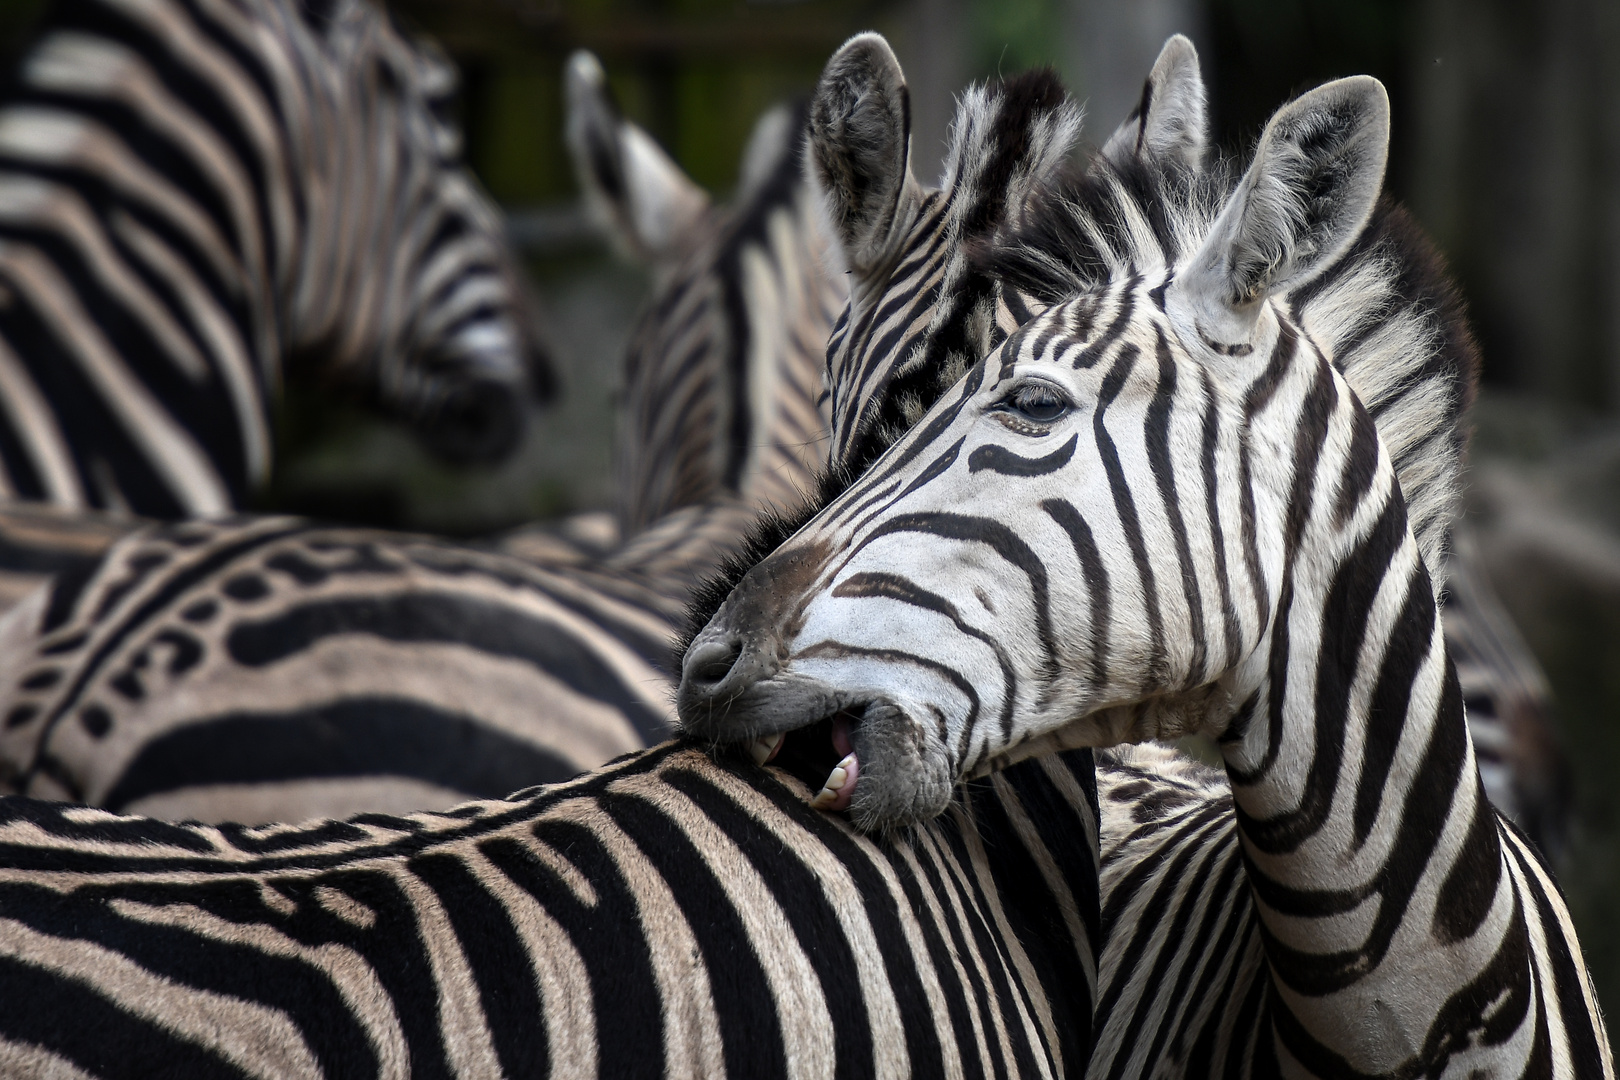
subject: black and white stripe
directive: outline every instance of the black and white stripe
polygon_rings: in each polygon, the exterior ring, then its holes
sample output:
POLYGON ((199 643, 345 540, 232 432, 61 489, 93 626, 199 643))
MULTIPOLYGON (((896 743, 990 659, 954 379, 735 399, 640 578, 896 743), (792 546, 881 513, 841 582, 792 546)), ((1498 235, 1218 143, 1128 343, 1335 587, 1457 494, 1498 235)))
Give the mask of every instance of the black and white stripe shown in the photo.
MULTIPOLYGON (((1279 111, 1245 175, 1138 159, 1059 187, 998 243, 986 269, 1051 305, 951 388, 871 468, 741 581, 686 653, 679 711, 692 734, 785 753, 807 738, 837 763, 817 799, 878 830, 937 813, 960 778, 1039 751, 1204 733, 1219 737, 1233 798, 1210 835, 1241 854, 1264 965, 1231 936, 1178 935, 1138 907, 1119 926, 1153 935, 1162 960, 1183 948, 1215 965, 1250 969, 1246 1005, 1214 1061, 1204 1041, 1174 1047, 1210 1073, 1613 1075, 1612 1058, 1566 910, 1539 858, 1486 802, 1436 612, 1437 560, 1455 493, 1471 353, 1445 307, 1403 303, 1433 269, 1392 210, 1375 211, 1389 131, 1383 88, 1365 78, 1329 84, 1279 111)), ((1170 1022, 1141 968, 1103 969, 1129 991, 1098 1023, 1170 1022)), ((1119 1040, 1122 1056, 1142 1050, 1134 1035, 1119 1040)))
MULTIPOLYGON (((685 575, 658 580, 613 557, 542 562, 427 538, 271 517, 183 523, 146 528, 117 543, 91 574, 64 575, 16 609, 0 628, 5 643, 0 751, 11 791, 175 819, 273 821, 369 810, 408 811, 560 780, 668 736, 670 639, 687 600, 685 575)), ((705 518, 671 521, 672 541, 700 549, 691 562, 704 569, 748 516, 718 507, 705 518)))
POLYGON ((748 765, 724 769, 696 750, 664 745, 568 783, 444 813, 264 827, 174 825, 17 798, 0 799, 0 1066, 7 1075, 317 1077, 494 1076, 735 1077, 1080 1076, 1089 1053, 1096 923, 1095 798, 1089 752, 1024 765, 970 786, 942 819, 888 842, 876 842, 807 807, 802 785, 748 765))
POLYGON ((456 461, 491 460, 513 448, 521 432, 529 388, 546 374, 500 217, 459 162, 459 137, 443 116, 456 83, 453 68, 429 46, 408 41, 369 0, 308 3, 291 0, 62 0, 49 11, 0 101, 0 494, 73 507, 117 508, 159 517, 213 514, 243 506, 275 457, 270 407, 289 368, 355 388, 415 426, 433 447, 456 461))

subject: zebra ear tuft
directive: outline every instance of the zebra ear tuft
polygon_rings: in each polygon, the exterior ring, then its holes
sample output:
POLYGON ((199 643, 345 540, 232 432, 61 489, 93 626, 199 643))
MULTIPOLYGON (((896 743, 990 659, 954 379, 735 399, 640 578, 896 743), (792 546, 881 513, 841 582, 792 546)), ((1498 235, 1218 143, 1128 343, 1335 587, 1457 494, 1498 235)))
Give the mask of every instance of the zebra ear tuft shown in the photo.
POLYGON ((634 261, 656 260, 673 256, 681 239, 710 206, 707 194, 689 179, 645 131, 621 117, 598 59, 583 49, 570 56, 564 77, 568 106, 567 141, 588 212, 624 256, 634 261))
POLYGON ((1202 333, 1219 343, 1240 343, 1248 338, 1265 298, 1307 282, 1327 266, 1353 242, 1368 222, 1382 185, 1389 142, 1390 113, 1387 95, 1380 81, 1365 75, 1330 82, 1286 105, 1273 116, 1262 135, 1252 163, 1216 219, 1202 247, 1178 278, 1178 291, 1191 302, 1202 333))
POLYGON ((901 219, 908 197, 916 198, 917 184, 909 169, 910 108, 908 92, 901 67, 885 39, 876 33, 863 33, 851 39, 835 53, 824 68, 811 102, 809 128, 809 178, 820 194, 849 266, 858 276, 873 272, 889 254, 897 222, 901 219))
POLYGON ((1196 50, 1188 38, 1177 33, 1166 41, 1143 87, 1142 95, 1132 112, 1104 144, 1101 155, 1118 166, 1141 156, 1174 161, 1195 169, 1201 165, 1207 139, 1206 93, 1196 50))

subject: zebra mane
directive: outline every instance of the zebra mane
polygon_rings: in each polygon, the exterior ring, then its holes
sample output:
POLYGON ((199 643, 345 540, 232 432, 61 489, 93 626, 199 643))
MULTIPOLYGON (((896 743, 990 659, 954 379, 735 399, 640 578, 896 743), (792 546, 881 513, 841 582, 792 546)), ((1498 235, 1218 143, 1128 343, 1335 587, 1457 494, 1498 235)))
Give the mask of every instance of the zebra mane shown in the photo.
MULTIPOLYGON (((1478 369, 1477 348, 1467 326, 1463 306, 1438 254, 1409 213, 1384 195, 1355 243, 1333 264, 1280 299, 1343 375, 1370 413, 1393 460, 1413 531, 1437 593, 1443 588, 1449 529, 1457 508, 1466 435, 1463 419, 1472 398, 1478 369)), ((1122 163, 1099 159, 1085 172, 1071 172, 1038 194, 1024 215, 976 253, 979 266, 1008 285, 1050 304, 1131 270, 1151 276, 1168 272, 1200 245, 1240 173, 1227 161, 1196 172, 1172 163, 1139 159, 1122 163)))

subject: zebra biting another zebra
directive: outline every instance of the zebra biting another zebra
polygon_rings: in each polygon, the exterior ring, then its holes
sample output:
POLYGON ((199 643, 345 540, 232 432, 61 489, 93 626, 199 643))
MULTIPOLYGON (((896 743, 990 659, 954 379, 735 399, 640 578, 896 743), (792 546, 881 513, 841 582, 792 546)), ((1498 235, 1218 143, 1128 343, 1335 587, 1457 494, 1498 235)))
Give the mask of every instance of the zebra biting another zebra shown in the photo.
MULTIPOLYGON (((1036 753, 1202 733, 1215 737, 1225 760, 1231 801, 1200 800, 1205 844, 1228 844, 1253 900, 1252 935, 1227 933, 1212 919, 1177 938, 1150 920, 1163 906, 1132 906, 1120 922, 1155 936, 1158 972, 1181 949, 1200 957, 1215 1006, 1234 1008, 1179 1040, 1107 1044, 1120 1023, 1167 1022, 1159 994, 1187 992, 1181 980, 1151 985, 1140 968, 1101 971, 1126 992, 1098 1016, 1102 1069, 1161 1054, 1158 1067, 1226 1073, 1613 1076, 1612 1056, 1566 908, 1538 855, 1486 801, 1435 607, 1445 529, 1454 508, 1471 353, 1438 311, 1387 309, 1425 264, 1378 201, 1388 143, 1388 99, 1375 79, 1331 82, 1278 110, 1243 175, 1172 159, 1148 134, 1200 152, 1202 97, 1144 94, 1133 153, 1026 206, 976 265, 1038 299, 1042 310, 979 362, 956 343, 887 353, 890 383, 920 375, 947 384, 906 433, 739 582, 686 651, 679 705, 684 728, 699 738, 812 762, 816 802, 879 831, 933 818, 963 779, 1036 753), (1379 333, 1349 334, 1376 317, 1379 333)), ((882 39, 857 37, 829 63, 812 112, 821 175, 856 273, 905 266, 921 200, 906 195, 904 83, 882 39)), ((930 325, 981 341, 1010 299, 986 286, 930 325)), ((835 396, 834 454, 873 437, 874 427, 837 428, 877 395, 835 396)), ((1173 40, 1154 75, 1175 81, 1191 46, 1173 40)), ((1122 801, 1151 816, 1155 787, 1147 781, 1122 801)), ((843 331, 857 346, 871 328, 851 318, 843 331)))
MULTIPOLYGON (((1074 140, 1077 116, 1063 110, 1064 90, 1052 78, 1019 76, 987 100, 971 95, 955 121, 980 166, 959 179, 962 162, 949 163, 939 191, 924 191, 908 171, 894 198, 889 249, 869 268, 858 253, 845 256, 852 266, 854 294, 828 347, 834 481, 859 471, 910 426, 961 372, 1045 306, 1039 299, 996 279, 974 263, 973 254, 1004 220, 1016 219, 1031 188, 1019 175, 1048 176, 1074 140), (1027 160, 1015 157, 1028 109, 1036 154, 1027 160), (1012 164, 1008 187, 985 181, 986 162, 1012 164)), ((1539 669, 1464 545, 1440 562, 1456 506, 1454 489, 1415 488, 1433 496, 1418 512, 1418 532, 1439 583, 1454 566, 1467 582, 1447 592, 1444 624, 1484 760, 1487 791, 1550 854, 1558 851, 1569 804, 1555 784, 1562 762, 1539 669)), ((1473 352, 1454 289, 1439 271, 1381 280, 1367 270, 1382 265, 1429 266, 1429 243, 1399 209, 1380 208, 1353 286, 1371 287, 1360 314, 1345 319, 1345 307, 1301 295, 1302 314, 1334 342, 1333 355, 1394 445, 1398 471, 1416 474, 1463 455, 1462 425, 1421 440, 1410 437, 1404 416, 1433 397, 1470 394, 1451 372, 1424 366, 1434 349, 1473 352), (1420 338, 1425 347, 1403 350, 1404 342, 1420 338)), ((1193 46, 1173 37, 1146 82, 1140 106, 1101 146, 1100 161, 1126 167, 1139 156, 1196 167, 1204 154, 1204 90, 1193 46)), ((1132 238, 1158 213, 1148 188, 1083 228, 1132 238)), ((853 171, 836 148, 819 167, 833 176, 853 171)), ((778 527, 756 548, 760 558, 790 530, 778 527)), ((1141 182, 1128 171, 1117 181, 1128 188, 1141 182)), ((891 57, 898 86, 905 81, 891 57)))
POLYGON ((460 162, 460 136, 447 117, 457 76, 436 49, 408 41, 370 0, 60 0, 47 13, 0 101, 0 495, 78 508, 106 508, 163 518, 218 514, 243 506, 271 471, 275 449, 270 406, 291 371, 355 388, 407 422, 441 455, 458 462, 494 461, 517 446, 530 392, 546 390, 550 375, 501 217, 460 162))

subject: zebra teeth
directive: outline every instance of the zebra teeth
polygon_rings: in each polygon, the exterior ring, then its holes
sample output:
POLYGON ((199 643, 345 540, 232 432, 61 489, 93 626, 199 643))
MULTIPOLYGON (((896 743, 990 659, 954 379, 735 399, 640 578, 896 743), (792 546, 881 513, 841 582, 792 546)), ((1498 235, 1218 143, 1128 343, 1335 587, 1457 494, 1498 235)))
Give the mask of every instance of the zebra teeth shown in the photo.
POLYGON ((823 787, 809 803, 812 808, 836 812, 848 809, 859 777, 859 764, 855 753, 851 752, 846 755, 831 771, 823 787))
POLYGON ((751 740, 747 747, 756 765, 762 766, 766 764, 776 756, 785 738, 785 733, 777 733, 772 735, 764 736, 751 740))

